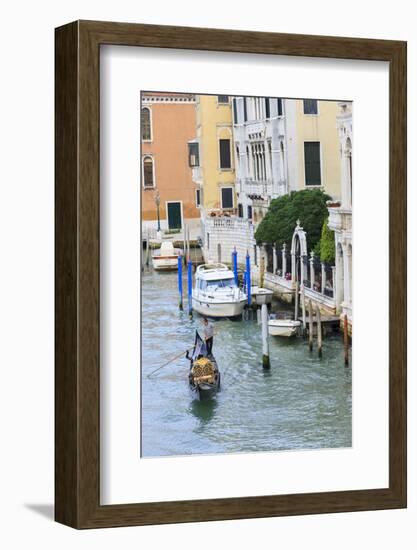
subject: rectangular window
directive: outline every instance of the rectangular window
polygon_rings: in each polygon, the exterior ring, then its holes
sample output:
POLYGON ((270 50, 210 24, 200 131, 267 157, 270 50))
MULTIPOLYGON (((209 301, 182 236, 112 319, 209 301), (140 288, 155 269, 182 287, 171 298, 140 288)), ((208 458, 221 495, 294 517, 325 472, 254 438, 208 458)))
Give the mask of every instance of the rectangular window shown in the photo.
POLYGON ((321 171, 320 148, 320 142, 305 142, 304 145, 305 173, 305 186, 316 186, 321 185, 321 171))
POLYGON ((229 102, 229 96, 227 95, 218 95, 218 103, 221 104, 228 104, 229 102))
POLYGON ((200 165, 199 162, 199 144, 197 143, 188 143, 189 161, 189 166, 192 167, 197 167, 200 165))
POLYGON ((253 206, 249 205, 247 207, 247 215, 248 219, 252 220, 252 207, 253 206))
POLYGON ((223 169, 230 169, 231 167, 231 161, 230 140, 228 139, 220 139, 219 141, 220 157, 220 168, 223 169))
POLYGON ((246 122, 248 120, 247 113, 247 98, 245 97, 243 98, 244 114, 244 121, 246 122))
POLYGON ((270 118, 270 101, 268 97, 266 98, 265 99, 265 116, 267 119, 270 118))
POLYGON ((197 189, 196 192, 196 206, 199 207, 201 203, 201 193, 200 189, 197 189))
POLYGON ((304 114, 310 114, 317 115, 318 113, 318 101, 314 99, 304 99, 303 102, 304 114))
POLYGON ((233 189, 229 187, 230 188, 222 188, 221 191, 222 208, 225 209, 233 208, 233 189))
POLYGON ((281 98, 278 98, 277 103, 278 101, 278 116, 282 116, 283 115, 282 100, 281 98))
POLYGON ((243 206, 240 202, 238 205, 238 216, 239 218, 243 218, 243 206))
POLYGON ((233 98, 233 116, 234 124, 237 124, 237 103, 236 98, 233 98))

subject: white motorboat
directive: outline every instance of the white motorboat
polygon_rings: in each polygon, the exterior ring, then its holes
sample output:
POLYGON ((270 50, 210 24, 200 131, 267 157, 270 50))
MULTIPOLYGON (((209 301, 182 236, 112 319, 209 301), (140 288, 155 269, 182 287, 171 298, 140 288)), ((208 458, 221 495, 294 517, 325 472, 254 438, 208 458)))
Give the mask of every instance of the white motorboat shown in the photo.
POLYGON ((224 264, 216 263, 218 264, 203 264, 198 267, 195 276, 195 285, 192 295, 192 301, 193 309, 204 316, 215 317, 233 317, 240 316, 244 309, 247 299, 246 295, 239 287, 236 283, 233 272, 224 264))
POLYGON ((271 304, 272 300, 273 292, 272 290, 257 286, 252 286, 251 289, 251 294, 252 300, 257 304, 255 305, 271 304))
POLYGON ((174 247, 171 241, 164 241, 159 249, 155 250, 152 255, 152 262, 154 270, 178 270, 178 257, 182 250, 174 247))
POLYGON ((268 331, 269 335, 274 336, 289 337, 294 336, 301 325, 300 321, 289 318, 270 318, 268 322, 268 331))

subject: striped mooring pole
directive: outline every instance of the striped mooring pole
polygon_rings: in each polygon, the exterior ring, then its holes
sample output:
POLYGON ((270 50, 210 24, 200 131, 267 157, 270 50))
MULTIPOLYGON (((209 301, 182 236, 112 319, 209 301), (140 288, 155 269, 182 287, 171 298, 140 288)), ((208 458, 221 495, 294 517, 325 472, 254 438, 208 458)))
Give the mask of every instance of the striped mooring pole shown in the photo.
POLYGON ((238 286, 238 272, 237 255, 237 251, 235 246, 234 249, 232 253, 232 261, 234 276, 236 285, 238 286))
POLYGON ((179 309, 183 311, 183 293, 182 272, 182 255, 181 252, 178 256, 178 281, 179 301, 179 309))
POLYGON ((192 262, 189 257, 188 259, 187 270, 188 294, 188 310, 190 318, 191 320, 192 316, 192 262))
POLYGON ((247 297, 247 301, 249 307, 251 304, 251 275, 250 260, 250 256, 248 252, 247 251, 246 260, 246 279, 247 297))

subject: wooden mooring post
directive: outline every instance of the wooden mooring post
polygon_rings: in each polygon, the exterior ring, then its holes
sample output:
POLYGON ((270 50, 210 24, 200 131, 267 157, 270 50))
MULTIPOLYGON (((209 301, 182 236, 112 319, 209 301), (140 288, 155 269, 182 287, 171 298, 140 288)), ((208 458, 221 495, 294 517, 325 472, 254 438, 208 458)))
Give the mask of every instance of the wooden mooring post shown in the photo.
POLYGON ((349 353, 348 332, 348 321, 346 313, 344 316, 343 323, 343 327, 344 347, 344 360, 345 366, 349 366, 349 353))
POLYGON ((309 303, 309 349, 311 353, 313 349, 313 327, 314 329, 313 320, 313 313, 312 302, 310 298, 309 303))
POLYGON ((268 336, 268 310, 266 304, 262 304, 261 310, 262 324, 262 348, 263 352, 262 359, 262 365, 264 369, 269 369, 270 367, 269 349, 268 336))
POLYGON ((318 351, 318 355, 321 359, 322 355, 322 331, 321 318, 321 314, 319 306, 316 306, 316 311, 317 331, 317 335, 318 351))
POLYGON ((302 284, 301 289, 301 301, 302 313, 303 333, 303 337, 305 337, 306 329, 306 314, 305 297, 305 293, 304 284, 302 284))
POLYGON ((298 281, 296 281, 295 290, 295 308, 294 319, 297 320, 298 318, 299 300, 299 285, 298 281))

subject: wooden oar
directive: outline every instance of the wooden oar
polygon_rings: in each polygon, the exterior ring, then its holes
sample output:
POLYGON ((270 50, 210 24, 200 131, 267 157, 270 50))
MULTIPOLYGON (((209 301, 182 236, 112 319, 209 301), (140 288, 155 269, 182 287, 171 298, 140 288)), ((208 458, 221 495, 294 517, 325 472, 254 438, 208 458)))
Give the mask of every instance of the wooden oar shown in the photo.
POLYGON ((148 375, 147 374, 147 378, 149 378, 155 373, 168 365, 173 361, 177 359, 188 352, 189 351, 191 351, 194 347, 193 345, 192 347, 188 349, 184 352, 179 353, 179 354, 174 357, 173 357, 165 363, 153 371, 148 375))

